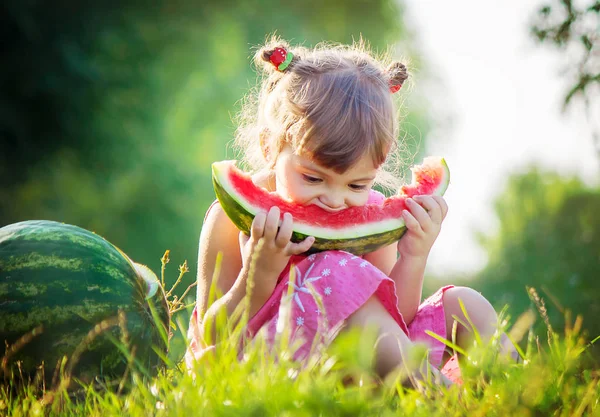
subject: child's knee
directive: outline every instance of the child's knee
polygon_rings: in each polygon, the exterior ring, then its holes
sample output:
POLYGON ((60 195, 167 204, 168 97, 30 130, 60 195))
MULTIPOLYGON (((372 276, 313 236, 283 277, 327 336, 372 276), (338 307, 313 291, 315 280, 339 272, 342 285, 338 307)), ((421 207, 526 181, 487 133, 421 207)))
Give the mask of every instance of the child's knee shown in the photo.
POLYGON ((449 289, 444 292, 443 300, 445 315, 448 332, 452 331, 451 330, 456 316, 462 323, 467 324, 470 320, 480 332, 488 333, 497 325, 497 314, 490 302, 480 293, 471 288, 458 286, 449 289), (468 316, 469 320, 465 315, 461 303, 468 316))
POLYGON ((413 346, 412 343, 408 337, 375 296, 372 296, 369 300, 346 320, 347 330, 356 329, 363 331, 374 331, 374 369, 381 377, 385 377, 388 373, 395 369, 403 363, 405 357, 413 346))

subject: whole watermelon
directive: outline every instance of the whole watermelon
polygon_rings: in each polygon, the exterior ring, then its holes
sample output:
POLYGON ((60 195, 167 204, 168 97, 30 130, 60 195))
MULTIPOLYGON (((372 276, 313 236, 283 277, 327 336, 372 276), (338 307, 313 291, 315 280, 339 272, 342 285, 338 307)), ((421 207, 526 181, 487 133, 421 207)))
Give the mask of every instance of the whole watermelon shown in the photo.
POLYGON ((0 343, 15 347, 7 351, 9 360, 3 372, 16 369, 15 364, 20 361, 21 372, 32 379, 43 363, 46 386, 50 384, 58 363, 65 357, 70 360, 78 346, 81 353, 72 371, 72 376, 86 383, 99 379, 108 380, 121 378, 127 366, 127 358, 116 343, 128 342, 128 351, 134 351, 136 369, 155 373, 162 363, 158 353, 166 354, 168 347, 167 333, 170 319, 165 294, 156 277, 148 268, 132 262, 123 252, 101 237, 77 226, 44 220, 19 222, 0 228, 0 343), (120 325, 114 325, 102 331, 96 325, 102 322, 113 322, 120 310, 124 313, 127 335, 124 340, 120 325), (97 336, 83 341, 95 327, 97 336), (40 326, 42 331, 31 335, 32 330, 40 326))

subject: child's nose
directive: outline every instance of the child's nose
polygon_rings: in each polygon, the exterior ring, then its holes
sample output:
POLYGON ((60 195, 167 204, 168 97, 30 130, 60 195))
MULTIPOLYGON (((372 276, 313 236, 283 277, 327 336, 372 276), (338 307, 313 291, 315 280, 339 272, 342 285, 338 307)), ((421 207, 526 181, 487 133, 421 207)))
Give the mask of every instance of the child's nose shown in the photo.
POLYGON ((320 197, 321 202, 329 208, 334 209, 332 210, 344 208, 345 204, 345 200, 344 196, 340 193, 332 192, 331 191, 325 194, 320 197))

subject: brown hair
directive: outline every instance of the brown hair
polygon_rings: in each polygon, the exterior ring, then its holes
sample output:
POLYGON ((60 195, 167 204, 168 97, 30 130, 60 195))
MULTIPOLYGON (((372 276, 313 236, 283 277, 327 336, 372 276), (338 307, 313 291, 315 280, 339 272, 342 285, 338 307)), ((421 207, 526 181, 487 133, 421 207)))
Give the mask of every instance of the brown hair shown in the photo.
MULTIPOLYGON (((360 41, 350 46, 323 43, 310 50, 303 47, 291 48, 288 43, 273 36, 255 55, 254 60, 257 67, 264 70, 267 76, 263 79, 258 94, 249 96, 242 109, 235 145, 242 150, 245 160, 251 169, 272 167, 278 154, 285 144, 290 144, 296 153, 307 155, 319 164, 341 173, 348 169, 367 153, 372 157, 375 166, 382 166, 387 157, 397 149, 398 126, 396 112, 390 87, 402 85, 408 76, 405 65, 394 61, 386 67, 372 56, 366 43, 360 41), (282 48, 293 53, 293 59, 283 72, 278 71, 269 59, 275 48, 282 48)), ((378 182, 388 186, 394 186, 390 176, 386 179, 378 176, 378 182)))

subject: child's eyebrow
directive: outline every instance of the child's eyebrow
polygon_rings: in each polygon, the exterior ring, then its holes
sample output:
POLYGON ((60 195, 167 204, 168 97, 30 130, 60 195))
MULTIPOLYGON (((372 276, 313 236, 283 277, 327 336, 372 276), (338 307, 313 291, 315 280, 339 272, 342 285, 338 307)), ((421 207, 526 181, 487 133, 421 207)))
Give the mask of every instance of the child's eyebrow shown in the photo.
POLYGON ((368 181, 372 181, 377 177, 373 176, 367 176, 369 177, 365 177, 357 179, 356 179, 350 182, 357 182, 368 181))
POLYGON ((320 175, 327 177, 330 175, 320 169, 315 165, 311 163, 306 163, 300 160, 296 160, 297 164, 301 167, 305 169, 313 171, 319 174, 320 175))
MULTIPOLYGON (((320 175, 325 177, 329 177, 330 175, 320 169, 315 165, 311 163, 305 163, 301 161, 297 161, 297 164, 303 168, 306 169, 313 171, 320 175)), ((374 174, 370 176, 362 177, 357 179, 353 179, 350 183, 357 182, 368 181, 372 181, 376 178, 374 174)))

